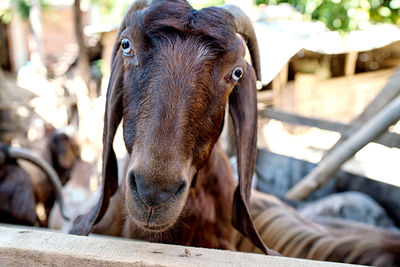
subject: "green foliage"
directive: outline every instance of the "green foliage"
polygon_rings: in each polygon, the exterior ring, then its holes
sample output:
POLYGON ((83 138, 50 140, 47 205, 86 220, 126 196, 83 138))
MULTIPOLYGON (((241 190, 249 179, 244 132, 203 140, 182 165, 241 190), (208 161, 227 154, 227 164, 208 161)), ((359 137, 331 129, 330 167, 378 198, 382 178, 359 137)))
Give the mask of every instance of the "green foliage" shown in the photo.
POLYGON ((0 22, 4 24, 8 24, 11 21, 12 15, 10 10, 4 10, 0 9, 0 22))
MULTIPOLYGON (((119 24, 122 18, 126 11, 129 7, 133 0, 122 0, 118 1, 112 0, 90 0, 91 3, 98 8, 99 16, 94 19, 94 24, 119 24)), ((190 4, 196 9, 198 9, 209 6, 214 6, 223 5, 225 2, 225 0, 189 0, 190 4)))
POLYGON ((376 22, 393 23, 397 25, 400 25, 400 0, 376 0, 374 1, 370 0, 370 2, 377 2, 380 4, 378 5, 371 5, 371 10, 370 15, 372 20, 376 22))
POLYGON ((293 0, 256 0, 256 4, 266 4, 270 5, 283 3, 287 3, 293 6, 307 18, 322 21, 329 29, 344 32, 348 32, 359 28, 360 23, 367 21, 371 21, 373 23, 377 23, 381 22, 386 23, 390 23, 400 25, 400 0, 329 0, 325 1, 321 0, 301 0, 297 1, 293 0))
POLYGON ((90 0, 91 4, 94 4, 90 7, 94 8, 96 15, 93 19, 93 24, 115 24, 115 25, 119 24, 126 11, 129 7, 133 0, 122 0, 118 1, 110 0, 90 0))
POLYGON ((31 6, 31 2, 28 0, 11 0, 12 3, 16 8, 18 12, 21 16, 23 18, 27 19, 29 18, 29 14, 31 6))
MULTIPOLYGON (((15 7, 20 16, 25 19, 29 19, 29 17, 30 9, 32 5, 31 0, 4 0, 8 2, 6 2, 15 7)), ((0 9, 0 19, 2 23, 8 23, 11 21, 12 13, 9 9, 3 10, 0 9)), ((40 4, 42 9, 47 9, 49 5, 47 3, 45 0, 40 0, 40 4)))
MULTIPOLYGON (((107 15, 113 13, 114 9, 118 8, 119 5, 123 13, 124 12, 126 11, 129 6, 131 2, 131 1, 123 3, 122 5, 113 0, 91 0, 92 3, 97 4, 101 7, 101 13, 105 15, 107 15)), ((189 2, 195 9, 199 9, 210 6, 217 6, 225 4, 225 0, 189 0, 189 2)))
POLYGON ((102 77, 102 68, 104 64, 104 60, 102 58, 91 63, 91 71, 93 76, 98 77, 102 77))
POLYGON ((96 4, 98 4, 100 7, 100 12, 105 15, 111 13, 115 7, 115 1, 111 0, 91 0, 91 3, 96 4))

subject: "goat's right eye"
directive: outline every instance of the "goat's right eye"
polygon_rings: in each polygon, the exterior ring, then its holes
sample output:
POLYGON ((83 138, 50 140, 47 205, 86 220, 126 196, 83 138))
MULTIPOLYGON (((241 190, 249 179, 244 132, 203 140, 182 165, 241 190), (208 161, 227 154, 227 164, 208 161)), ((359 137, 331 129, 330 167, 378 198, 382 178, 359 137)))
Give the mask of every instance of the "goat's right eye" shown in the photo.
POLYGON ((232 75, 233 80, 237 82, 242 76, 243 74, 243 68, 239 67, 237 67, 233 70, 232 75))
POLYGON ((123 54, 126 56, 131 56, 131 52, 132 48, 131 47, 131 43, 129 39, 125 38, 121 41, 121 47, 123 51, 123 54))

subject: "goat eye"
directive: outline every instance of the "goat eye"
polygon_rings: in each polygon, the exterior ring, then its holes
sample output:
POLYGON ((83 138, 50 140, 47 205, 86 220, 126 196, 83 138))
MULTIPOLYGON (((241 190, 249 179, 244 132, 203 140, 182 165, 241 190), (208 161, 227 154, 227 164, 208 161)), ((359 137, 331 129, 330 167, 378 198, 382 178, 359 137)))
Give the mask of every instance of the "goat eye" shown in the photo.
POLYGON ((131 44, 129 40, 130 39, 124 38, 121 42, 121 47, 123 51, 123 54, 129 56, 132 49, 131 48, 131 44))
POLYGON ((234 81, 237 81, 242 77, 243 73, 243 68, 239 67, 237 67, 233 70, 232 75, 232 77, 234 81))

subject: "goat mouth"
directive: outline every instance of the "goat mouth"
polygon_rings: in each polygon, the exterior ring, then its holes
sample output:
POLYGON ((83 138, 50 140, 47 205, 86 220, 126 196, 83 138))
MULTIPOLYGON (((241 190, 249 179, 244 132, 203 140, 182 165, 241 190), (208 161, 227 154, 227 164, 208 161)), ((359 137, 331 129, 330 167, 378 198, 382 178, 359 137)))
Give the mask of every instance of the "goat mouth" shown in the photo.
POLYGON ((158 233, 163 232, 169 229, 174 225, 175 221, 176 220, 172 220, 166 223, 162 224, 158 224, 154 222, 151 222, 152 219, 155 219, 151 216, 154 215, 155 210, 151 209, 150 209, 147 220, 145 223, 140 221, 134 220, 139 227, 146 231, 151 232, 156 232, 158 233))
POLYGON ((168 223, 170 224, 158 225, 150 225, 152 224, 141 225, 142 228, 147 231, 152 232, 162 232, 167 230, 174 224, 172 223, 168 223))

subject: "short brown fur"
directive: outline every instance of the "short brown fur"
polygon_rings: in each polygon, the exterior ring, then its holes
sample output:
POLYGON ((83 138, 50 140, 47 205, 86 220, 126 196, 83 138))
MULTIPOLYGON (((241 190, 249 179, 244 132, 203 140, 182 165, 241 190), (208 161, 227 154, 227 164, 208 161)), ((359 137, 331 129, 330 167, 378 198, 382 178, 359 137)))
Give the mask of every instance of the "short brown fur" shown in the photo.
MULTIPOLYGON (((263 240, 267 246, 278 251, 284 256, 327 261, 341 262, 379 266, 400 266, 400 234, 396 232, 386 231, 362 224, 354 222, 330 218, 321 219, 316 222, 312 222, 302 217, 293 209, 285 204, 275 197, 257 192, 253 192, 252 197, 252 214, 256 226, 263 240)), ((262 252, 240 235, 235 235, 235 245, 238 250, 249 252, 262 252)))

